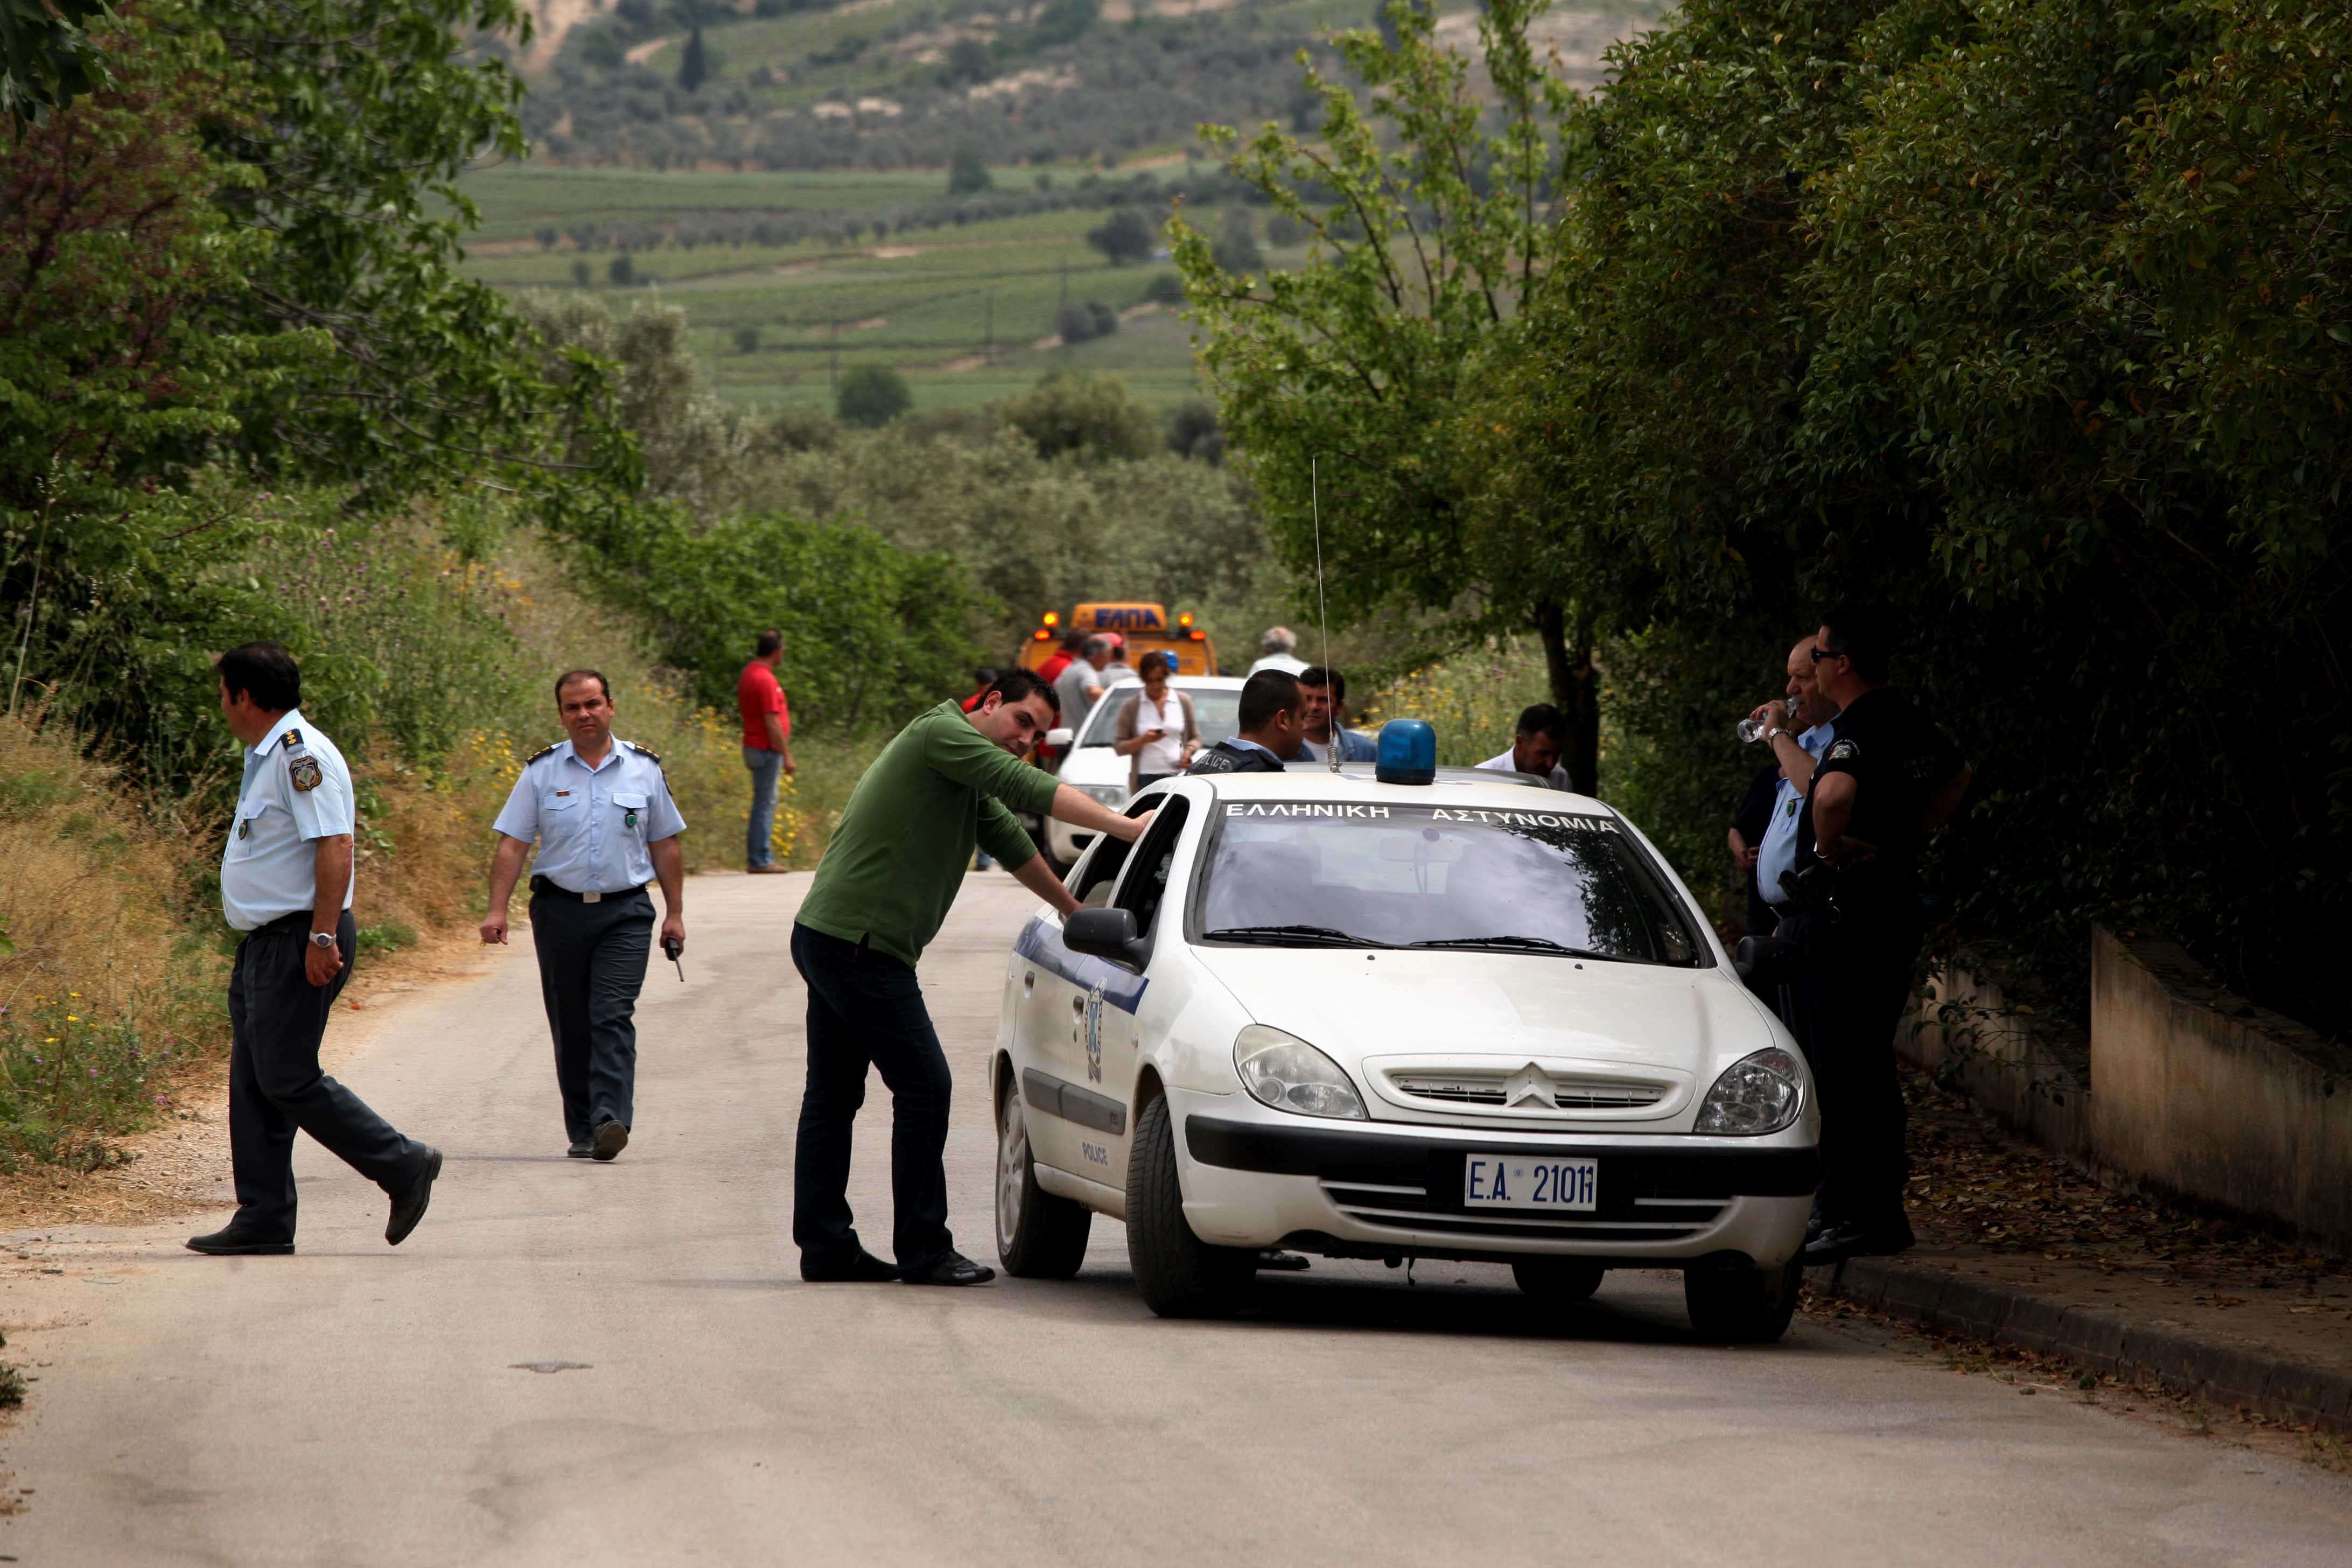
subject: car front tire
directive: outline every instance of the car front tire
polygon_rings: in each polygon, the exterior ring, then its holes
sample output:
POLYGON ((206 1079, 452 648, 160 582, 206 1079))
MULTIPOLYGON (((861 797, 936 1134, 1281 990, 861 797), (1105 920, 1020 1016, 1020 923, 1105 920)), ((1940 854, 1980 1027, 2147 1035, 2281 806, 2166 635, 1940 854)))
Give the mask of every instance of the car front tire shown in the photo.
POLYGON ((999 1257, 1007 1274, 1018 1278, 1068 1279, 1080 1270, 1086 1254, 1093 1214, 1075 1201, 1045 1191, 1037 1184, 1017 1080, 1007 1084, 999 1107, 999 1146, 996 1177, 996 1230, 999 1257))
POLYGON ((1194 1236, 1183 1214, 1171 1113, 1165 1096, 1154 1096, 1137 1119, 1128 1177, 1128 1243, 1133 1274, 1145 1302, 1157 1315, 1168 1318, 1211 1318, 1229 1315, 1244 1302, 1254 1280, 1256 1255, 1253 1250, 1210 1246, 1194 1236))
POLYGON ((1511 1266, 1515 1280, 1522 1294, 1542 1304, 1560 1306, 1575 1305, 1591 1298, 1601 1282, 1605 1270, 1600 1266, 1574 1258, 1533 1258, 1515 1261, 1511 1266))
POLYGON ((1794 1258, 1777 1269, 1740 1267, 1727 1268, 1694 1268, 1685 1274, 1685 1305, 1695 1333, 1703 1340, 1725 1343, 1769 1343, 1782 1338, 1791 1320, 1802 1278, 1801 1258, 1794 1258))

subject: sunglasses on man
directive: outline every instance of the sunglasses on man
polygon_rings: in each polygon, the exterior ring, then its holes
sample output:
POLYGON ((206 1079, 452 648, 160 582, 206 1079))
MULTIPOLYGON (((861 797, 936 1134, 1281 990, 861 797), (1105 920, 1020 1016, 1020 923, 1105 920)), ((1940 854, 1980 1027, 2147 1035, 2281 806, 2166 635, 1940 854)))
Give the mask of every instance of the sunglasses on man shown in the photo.
POLYGON ((1808 650, 1810 662, 1815 665, 1827 658, 1850 657, 1844 650, 1828 649, 1815 647, 1808 650))

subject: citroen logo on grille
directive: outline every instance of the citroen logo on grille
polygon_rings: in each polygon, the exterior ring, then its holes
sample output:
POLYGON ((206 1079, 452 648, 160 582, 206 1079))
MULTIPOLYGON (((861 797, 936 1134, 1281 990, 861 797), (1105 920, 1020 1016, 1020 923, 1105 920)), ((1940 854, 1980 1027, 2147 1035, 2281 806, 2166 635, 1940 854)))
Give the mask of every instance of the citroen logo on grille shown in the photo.
POLYGON ((1553 1082, 1538 1066, 1529 1063, 1512 1076, 1507 1082, 1504 1098, 1507 1108, 1516 1109, 1528 1104, 1546 1109, 1557 1109, 1557 1092, 1553 1082))

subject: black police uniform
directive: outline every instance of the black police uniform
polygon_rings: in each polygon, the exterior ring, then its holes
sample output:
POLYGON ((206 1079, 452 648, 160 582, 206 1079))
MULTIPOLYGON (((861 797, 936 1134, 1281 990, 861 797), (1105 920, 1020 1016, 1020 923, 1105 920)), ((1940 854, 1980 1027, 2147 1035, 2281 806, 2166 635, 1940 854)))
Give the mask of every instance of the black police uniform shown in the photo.
POLYGON ((1961 754, 1919 708, 1896 690, 1878 687, 1858 698, 1837 717, 1836 739, 1816 767, 1800 833, 1797 874, 1821 883, 1811 816, 1822 779, 1841 772, 1857 782, 1845 837, 1874 846, 1875 856, 1829 874, 1827 899, 1816 896, 1781 922, 1780 934, 1797 940, 1804 954, 1807 984, 1797 988, 1804 1027, 1793 1026, 1812 1064, 1823 1119, 1822 1211, 1828 1219, 1883 1231, 1908 1231, 1902 1200, 1907 1179, 1906 1120, 1894 1050, 1895 1034, 1909 1004, 1914 970, 1924 934, 1917 866, 1927 800, 1965 765, 1961 754))
POLYGON ((1286 771, 1283 763, 1269 752, 1253 745, 1236 745, 1229 741, 1222 741, 1198 754, 1185 772, 1190 774, 1286 771))

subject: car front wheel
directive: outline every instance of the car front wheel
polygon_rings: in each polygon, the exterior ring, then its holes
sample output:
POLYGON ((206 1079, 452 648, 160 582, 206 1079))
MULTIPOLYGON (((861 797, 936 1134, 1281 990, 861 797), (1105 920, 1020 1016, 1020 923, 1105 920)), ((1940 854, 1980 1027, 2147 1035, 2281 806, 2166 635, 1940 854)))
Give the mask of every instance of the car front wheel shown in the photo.
POLYGON ((1137 1119, 1128 1178, 1128 1243, 1133 1274, 1147 1305, 1161 1318, 1204 1318, 1226 1316, 1243 1303, 1253 1282, 1257 1256, 1253 1250, 1210 1246, 1194 1236, 1183 1214, 1171 1115, 1165 1096, 1154 1096, 1137 1119))
POLYGON ((999 1256, 1007 1274, 1018 1278, 1069 1279, 1078 1271, 1086 1255, 1092 1215, 1082 1205, 1042 1189, 1036 1182, 1017 1080, 1007 1084, 999 1110, 999 1145, 996 1178, 996 1229, 999 1256))
POLYGON ((1728 1343, 1769 1343, 1781 1338, 1790 1324, 1802 1279, 1801 1259, 1794 1257, 1782 1268, 1694 1268, 1685 1274, 1685 1306, 1695 1331, 1702 1340, 1728 1343))

